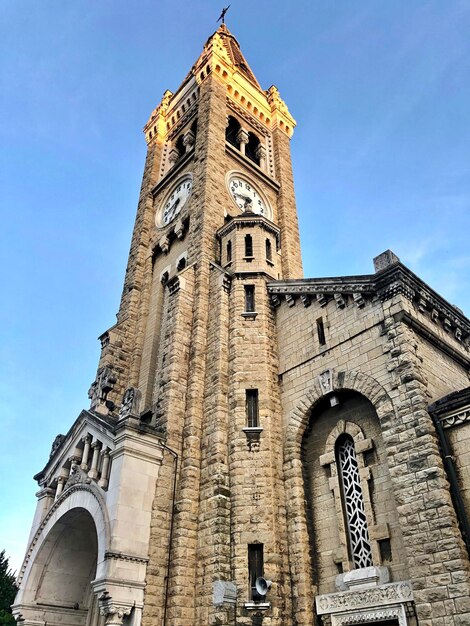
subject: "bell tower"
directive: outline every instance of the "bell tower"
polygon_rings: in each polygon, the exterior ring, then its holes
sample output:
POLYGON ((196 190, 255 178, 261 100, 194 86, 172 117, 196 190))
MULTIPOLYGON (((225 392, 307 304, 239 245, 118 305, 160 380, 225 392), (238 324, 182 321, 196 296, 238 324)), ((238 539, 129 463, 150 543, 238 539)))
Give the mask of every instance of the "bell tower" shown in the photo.
POLYGON ((148 150, 122 298, 116 324, 101 337, 103 348, 96 384, 91 391, 92 409, 107 414, 117 409, 127 388, 137 389, 141 421, 162 430, 167 448, 159 475, 152 519, 143 622, 149 624, 159 623, 192 625, 219 619, 251 623, 251 609, 261 606, 253 583, 258 573, 274 580, 264 620, 281 624, 287 601, 280 580, 287 570, 280 556, 283 533, 281 494, 280 404, 277 387, 274 319, 266 287, 267 280, 301 277, 301 259, 289 145, 295 123, 274 85, 264 92, 249 66, 235 38, 223 23, 205 44, 202 53, 176 92, 166 91, 144 127, 148 150), (230 604, 232 590, 236 589, 237 605, 230 604), (99 386, 104 374, 108 381, 106 389, 99 386))
POLYGON ((369 275, 303 279, 289 145, 295 123, 275 86, 263 91, 234 37, 223 23, 206 43, 201 54, 175 94, 167 90, 144 128, 148 151, 117 323, 101 336, 102 350, 96 377, 90 388, 91 409, 83 410, 66 434, 56 436, 46 466, 35 476, 40 488, 27 553, 18 578, 20 587, 13 611, 23 626, 298 626, 379 623, 401 626, 463 624, 469 609, 466 507, 467 482, 459 483, 457 460, 464 476, 468 418, 469 321, 404 266, 390 250, 375 259, 376 273, 369 275))
POLYGON ((248 625, 261 619, 266 626, 289 624, 290 589, 282 468, 282 426, 275 317, 267 287, 269 281, 301 277, 301 257, 289 146, 295 123, 274 85, 264 92, 246 61, 234 36, 223 23, 204 45, 203 51, 176 92, 166 91, 144 128, 148 150, 117 323, 100 336, 102 349, 96 378, 90 388, 91 409, 83 412, 66 437, 62 436, 38 480, 48 498, 38 507, 38 533, 42 533, 41 518, 65 505, 73 489, 89 499, 96 492, 103 509, 102 532, 97 521, 97 545, 89 560, 97 559, 100 576, 87 582, 93 591, 83 619, 98 620, 98 607, 110 626, 129 616, 131 626, 190 626, 212 624, 248 625), (255 584, 259 577, 273 581, 269 593, 255 584))

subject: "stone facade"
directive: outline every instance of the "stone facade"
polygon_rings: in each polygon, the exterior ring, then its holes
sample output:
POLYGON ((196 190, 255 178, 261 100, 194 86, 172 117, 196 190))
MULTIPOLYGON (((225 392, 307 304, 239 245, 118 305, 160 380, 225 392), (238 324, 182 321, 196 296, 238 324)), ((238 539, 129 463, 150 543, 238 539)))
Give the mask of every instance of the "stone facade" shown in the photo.
POLYGON ((374 275, 303 279, 289 143, 295 123, 275 87, 263 92, 232 34, 223 24, 204 46, 203 52, 176 93, 166 92, 144 128, 148 151, 117 324, 101 335, 102 351, 96 377, 90 388, 91 408, 81 414, 66 436, 59 436, 39 480, 38 506, 14 611, 24 626, 122 624, 151 626, 238 625, 291 626, 369 624, 392 626, 462 626, 470 623, 469 565, 470 464, 469 321, 404 266, 390 250, 376 258, 374 275))

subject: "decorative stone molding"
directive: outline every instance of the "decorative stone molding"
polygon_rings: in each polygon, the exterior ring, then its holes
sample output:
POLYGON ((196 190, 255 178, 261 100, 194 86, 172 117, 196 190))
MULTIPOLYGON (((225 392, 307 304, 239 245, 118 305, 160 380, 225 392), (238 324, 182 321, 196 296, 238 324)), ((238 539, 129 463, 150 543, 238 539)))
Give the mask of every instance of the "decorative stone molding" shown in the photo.
POLYGON ((273 235, 276 239, 276 248, 279 248, 280 242, 280 229, 269 220, 266 217, 252 213, 244 213, 235 217, 217 231, 217 235, 219 239, 223 238, 235 230, 239 229, 256 227, 257 226, 262 226, 265 231, 273 235))
POLYGON ((445 429, 453 427, 470 421, 470 408, 441 418, 441 421, 445 429))
POLYGON ((122 560, 132 562, 147 564, 149 560, 147 557, 141 557, 136 555, 132 555, 119 552, 106 551, 104 555, 104 560, 113 559, 122 560))
POLYGON ((74 464, 71 468, 70 474, 66 482, 64 487, 64 491, 75 485, 84 483, 85 484, 91 484, 91 478, 89 478, 87 472, 81 469, 81 468, 78 464, 74 464))
POLYGON ((403 606, 393 607, 394 608, 373 610, 341 616, 333 616, 331 624, 334 626, 351 626, 358 623, 361 626, 365 623, 369 624, 375 622, 381 622, 384 620, 398 620, 398 626, 407 626, 406 614, 403 606))
POLYGON ((465 343, 470 336, 470 322, 458 309, 450 304, 421 280, 406 267, 399 262, 394 262, 375 274, 326 278, 275 281, 267 284, 268 291, 271 297, 288 294, 294 297, 298 297, 302 295, 315 294, 320 305, 324 306, 328 300, 334 298, 338 306, 342 306, 341 297, 349 293, 359 307, 363 307, 365 302, 365 296, 378 296, 381 301, 386 301, 398 295, 402 295, 413 303, 421 314, 428 315, 430 320, 435 323, 440 322, 446 332, 452 333, 455 339, 461 343, 465 343))
POLYGON ((124 617, 130 615, 133 607, 114 602, 112 598, 106 590, 99 598, 100 614, 105 617, 105 622, 107 626, 121 626, 123 622, 124 617))
POLYGON ((414 600, 410 581, 402 581, 388 584, 361 591, 348 591, 329 594, 325 594, 317 596, 315 601, 318 614, 335 613, 368 608, 381 607, 383 608, 390 604, 407 603, 414 600))
POLYGON ((264 428, 258 427, 246 427, 242 429, 246 436, 247 440, 248 448, 250 452, 258 452, 260 448, 260 435, 264 428))

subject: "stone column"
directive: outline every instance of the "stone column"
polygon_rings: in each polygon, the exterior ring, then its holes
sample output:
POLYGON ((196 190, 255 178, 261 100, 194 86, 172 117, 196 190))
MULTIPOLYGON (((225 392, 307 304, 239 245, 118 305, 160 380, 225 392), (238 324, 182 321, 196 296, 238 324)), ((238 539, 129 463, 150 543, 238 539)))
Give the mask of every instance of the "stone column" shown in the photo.
POLYGON ((239 143, 240 143, 240 151, 244 156, 245 152, 245 147, 249 140, 249 133, 245 129, 241 128, 238 133, 236 138, 239 143))
POLYGON ((257 149, 256 152, 256 157, 260 160, 260 164, 259 164, 261 169, 266 170, 266 159, 267 153, 266 148, 265 146, 260 144, 257 149))
POLYGON ((101 473, 101 477, 98 483, 98 485, 104 489, 106 489, 108 485, 108 474, 110 457, 109 456, 109 448, 105 448, 103 455, 103 461, 101 473))
POLYGON ((96 440, 91 445, 92 450, 93 448, 93 453, 91 467, 88 473, 89 478, 96 479, 98 475, 97 467, 99 455, 101 444, 102 443, 96 440))
POLYGON ((81 469, 85 471, 88 471, 88 460, 90 448, 91 440, 91 435, 87 435, 81 440, 84 441, 84 445, 82 457, 81 462, 81 469))
POLYGON ((58 477, 58 482, 55 495, 55 500, 57 500, 61 494, 62 492, 67 479, 67 477, 63 476, 58 477))

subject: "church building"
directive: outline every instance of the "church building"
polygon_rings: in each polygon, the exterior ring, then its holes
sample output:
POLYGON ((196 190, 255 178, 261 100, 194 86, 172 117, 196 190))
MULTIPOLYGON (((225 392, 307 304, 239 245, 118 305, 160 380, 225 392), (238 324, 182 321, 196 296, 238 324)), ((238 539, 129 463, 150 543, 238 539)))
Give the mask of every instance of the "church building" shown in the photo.
POLYGON ((91 408, 83 410, 65 435, 57 435, 44 468, 34 477, 39 485, 36 510, 13 611, 20 626, 470 626, 470 321, 398 260, 389 250, 374 258, 375 273, 351 276, 303 278, 290 149, 295 122, 276 87, 262 89, 234 37, 223 23, 204 45, 202 53, 176 92, 166 91, 144 128, 147 156, 117 323, 101 335, 101 356, 90 392, 91 408))

